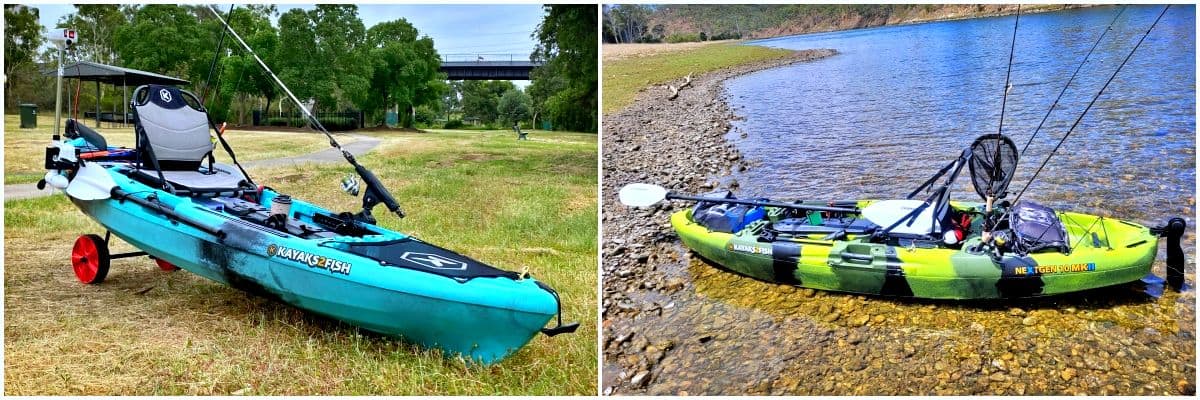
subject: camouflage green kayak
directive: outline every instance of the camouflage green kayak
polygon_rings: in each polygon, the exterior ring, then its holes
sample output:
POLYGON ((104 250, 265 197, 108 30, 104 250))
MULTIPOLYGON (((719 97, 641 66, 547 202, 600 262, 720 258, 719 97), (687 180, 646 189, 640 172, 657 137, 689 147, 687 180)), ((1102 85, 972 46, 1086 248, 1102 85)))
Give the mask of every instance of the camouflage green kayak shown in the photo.
MULTIPOLYGON (((954 203, 946 210, 953 225, 945 227, 956 244, 918 238, 883 240, 872 234, 884 228, 859 214, 828 212, 799 213, 783 208, 761 207, 761 215, 751 210, 750 217, 736 222, 736 232, 712 218, 711 207, 704 203, 671 216, 671 223, 685 245, 706 260, 737 273, 766 281, 832 291, 942 299, 976 299, 1029 297, 1066 293, 1132 282, 1149 274, 1157 252, 1158 237, 1149 227, 1114 219, 1067 212, 1052 212, 1040 221, 1017 220, 1020 225, 997 231, 994 241, 1007 240, 1011 246, 1007 252, 995 252, 995 246, 984 246, 981 233, 985 205, 981 203, 954 203), (1038 238, 1023 234, 1022 230, 1038 233, 1044 226, 1029 226, 1049 219, 1052 231, 1038 238), (1035 251, 1019 251, 1020 246, 1035 251)), ((1046 208, 1029 203, 1017 204, 1017 213, 1045 212, 1046 208)), ((869 209, 877 201, 841 202, 832 205, 869 209)))
POLYGON ((738 199, 728 190, 698 196, 673 193, 656 185, 641 183, 627 184, 618 195, 621 202, 632 207, 645 207, 663 200, 693 201, 696 206, 673 214, 670 221, 684 244, 704 259, 726 269, 761 280, 830 291, 940 299, 1023 298, 1067 293, 1138 281, 1149 276, 1158 251, 1159 237, 1167 238, 1167 285, 1180 291, 1184 286, 1184 255, 1179 242, 1187 226, 1182 218, 1172 218, 1164 225, 1153 228, 1114 218, 1061 211, 1021 198, 1024 189, 1009 203, 1007 188, 1017 165, 1018 153, 1012 140, 1002 135, 984 135, 975 140, 973 144, 904 199, 831 202, 777 202, 766 199, 738 199), (950 201, 954 181, 965 169, 983 203, 950 201))

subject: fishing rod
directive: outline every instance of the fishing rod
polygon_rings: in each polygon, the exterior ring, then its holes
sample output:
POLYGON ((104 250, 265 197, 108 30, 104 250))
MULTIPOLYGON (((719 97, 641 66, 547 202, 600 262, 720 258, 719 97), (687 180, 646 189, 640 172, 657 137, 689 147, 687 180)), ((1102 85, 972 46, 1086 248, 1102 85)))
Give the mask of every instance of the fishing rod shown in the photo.
MULTIPOLYGON (((250 176, 239 162, 233 149, 223 137, 224 128, 218 129, 212 119, 211 115, 206 113, 210 127, 214 129, 217 133, 217 138, 220 143, 229 156, 232 162, 239 170, 251 186, 257 186, 250 176)), ((201 106, 204 106, 209 89, 213 86, 212 75, 223 49, 223 43, 226 35, 223 29, 209 69, 208 74, 205 79, 205 88, 200 99, 201 106)), ((234 7, 232 4, 226 14, 231 16, 234 7)), ((213 157, 211 151, 209 155, 210 163, 210 169, 213 162, 213 157)), ((219 87, 216 93, 219 98, 219 87)), ((217 79, 219 82, 220 74, 217 79)))
POLYGON ((338 143, 332 135, 279 78, 229 24, 211 4, 208 8, 236 41, 248 52, 303 113, 309 126, 325 135, 328 139, 331 146, 341 152, 343 156, 354 168, 359 177, 368 185, 363 197, 363 210, 354 217, 359 221, 372 224, 376 222, 370 211, 376 204, 383 203, 392 212, 402 219, 405 214, 398 203, 375 175, 356 161, 355 157, 338 143))
POLYGON ((1092 46, 1060 92, 1035 130, 1021 150, 1019 155, 1023 155, 1034 139, 1040 131, 1050 115, 1054 110, 1065 93, 1082 68, 1086 63, 1098 45, 1106 35, 1112 28, 1115 23, 1127 8, 1129 6, 1123 6, 1092 46))
MULTIPOLYGON (((1014 27, 1010 49, 1010 55, 1007 68, 1005 86, 1002 99, 1002 105, 994 153, 992 166, 996 166, 1000 165, 1000 158, 1002 134, 1006 108, 1007 96, 1011 89, 1011 74, 1013 61, 1015 53, 1015 44, 1017 37, 1021 7, 1018 3, 1014 27)), ((995 198, 998 193, 994 193, 995 189, 992 184, 989 184, 987 196, 987 200, 986 209, 990 212, 995 198)), ((999 174, 1000 168, 993 168, 991 182, 994 184, 999 178, 999 174)))
MULTIPOLYGON (((207 99, 207 95, 209 90, 213 85, 211 78, 214 71, 220 55, 226 35, 226 30, 223 29, 219 38, 213 60, 211 61, 207 76, 206 75, 205 87, 200 98, 202 105, 207 99)), ((226 14, 232 19, 232 13, 234 6, 232 3, 226 14)))
POLYGON ((1083 118, 1093 106, 1104 91, 1115 78, 1121 69, 1123 68, 1153 29, 1169 9, 1170 5, 1168 3, 1156 18, 1149 28, 1138 41, 1086 107, 1064 135, 1043 161, 1030 179, 1018 194, 1013 202, 1015 204, 1036 179, 1047 164, 1049 160, 1053 157, 1065 141, 1079 124, 1083 118))

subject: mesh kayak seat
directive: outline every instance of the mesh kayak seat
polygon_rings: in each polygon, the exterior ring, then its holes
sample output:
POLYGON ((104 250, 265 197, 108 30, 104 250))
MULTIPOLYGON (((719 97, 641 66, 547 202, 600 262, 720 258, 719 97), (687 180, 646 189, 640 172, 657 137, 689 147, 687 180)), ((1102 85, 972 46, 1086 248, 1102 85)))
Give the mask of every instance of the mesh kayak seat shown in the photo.
POLYGON ((132 100, 137 146, 140 157, 139 168, 133 172, 135 178, 170 191, 185 191, 192 195, 229 192, 248 189, 246 177, 236 167, 214 163, 212 155, 214 145, 209 132, 210 124, 207 113, 195 95, 171 86, 143 85, 135 89, 132 100), (207 158, 207 165, 202 165, 207 158))

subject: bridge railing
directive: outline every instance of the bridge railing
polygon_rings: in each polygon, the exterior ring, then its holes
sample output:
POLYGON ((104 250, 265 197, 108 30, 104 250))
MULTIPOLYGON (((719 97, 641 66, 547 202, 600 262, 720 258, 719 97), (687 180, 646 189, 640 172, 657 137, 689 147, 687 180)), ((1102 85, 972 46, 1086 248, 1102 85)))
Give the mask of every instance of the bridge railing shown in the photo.
POLYGON ((530 61, 529 54, 490 53, 453 53, 451 54, 441 54, 442 62, 497 62, 501 61, 505 62, 530 61))

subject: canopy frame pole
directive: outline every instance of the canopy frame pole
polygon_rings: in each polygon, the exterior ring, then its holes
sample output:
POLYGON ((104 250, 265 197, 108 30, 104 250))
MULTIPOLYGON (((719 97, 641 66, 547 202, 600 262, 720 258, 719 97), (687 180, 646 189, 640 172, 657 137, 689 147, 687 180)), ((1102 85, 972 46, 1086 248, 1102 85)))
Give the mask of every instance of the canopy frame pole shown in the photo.
POLYGON ((95 82, 96 94, 95 104, 94 106, 96 114, 96 125, 95 125, 97 129, 101 128, 101 118, 100 95, 101 92, 100 87, 100 81, 98 78, 95 82))
POLYGON ((122 122, 121 127, 123 128, 127 127, 128 121, 128 103, 127 99, 128 95, 127 90, 127 86, 126 77, 122 76, 122 122))

